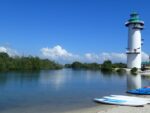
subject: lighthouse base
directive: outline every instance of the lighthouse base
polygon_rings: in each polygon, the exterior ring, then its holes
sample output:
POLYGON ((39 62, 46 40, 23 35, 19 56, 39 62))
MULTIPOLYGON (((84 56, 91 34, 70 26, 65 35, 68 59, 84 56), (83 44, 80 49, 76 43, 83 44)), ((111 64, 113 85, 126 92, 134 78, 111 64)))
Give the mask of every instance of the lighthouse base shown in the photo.
POLYGON ((141 54, 128 54, 127 57, 127 68, 131 69, 135 67, 139 69, 141 68, 141 54))

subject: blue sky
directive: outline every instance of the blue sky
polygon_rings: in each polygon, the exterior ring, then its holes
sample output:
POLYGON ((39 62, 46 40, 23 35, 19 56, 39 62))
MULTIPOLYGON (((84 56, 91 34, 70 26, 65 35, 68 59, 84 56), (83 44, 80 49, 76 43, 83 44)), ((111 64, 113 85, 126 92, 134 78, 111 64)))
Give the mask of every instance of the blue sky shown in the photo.
POLYGON ((129 18, 130 13, 134 11, 138 12, 142 20, 145 21, 145 28, 142 32, 142 36, 145 40, 143 48, 144 52, 150 53, 150 48, 149 44, 150 40, 149 36, 150 34, 150 14, 149 16, 150 6, 149 8, 150 1, 146 0, 83 0, 1 0, 0 3, 0 47, 6 47, 11 48, 21 54, 29 55, 36 55, 41 56, 41 48, 46 48, 52 49, 58 45, 67 52, 71 54, 79 56, 88 53, 96 54, 100 54, 104 52, 109 53, 125 53, 127 45, 127 28, 123 25, 129 18))

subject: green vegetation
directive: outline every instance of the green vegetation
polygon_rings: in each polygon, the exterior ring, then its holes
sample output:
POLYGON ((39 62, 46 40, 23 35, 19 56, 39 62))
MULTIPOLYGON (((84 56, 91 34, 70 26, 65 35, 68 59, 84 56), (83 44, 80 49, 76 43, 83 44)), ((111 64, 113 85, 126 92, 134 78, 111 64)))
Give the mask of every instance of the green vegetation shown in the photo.
POLYGON ((100 64, 94 63, 83 63, 76 61, 76 62, 71 63, 73 64, 65 64, 66 69, 67 68, 78 69, 87 69, 96 70, 100 69, 100 64))
POLYGON ((123 63, 114 63, 113 66, 113 68, 127 68, 127 65, 123 63))
POLYGON ((104 61, 104 62, 101 66, 101 70, 104 71, 112 71, 113 69, 113 65, 111 61, 109 60, 108 60, 104 61))
POLYGON ((51 69, 61 69, 62 67, 61 65, 56 63, 53 61, 46 59, 41 59, 38 57, 31 57, 33 56, 25 57, 21 57, 15 56, 17 57, 11 57, 6 53, 1 52, 0 55, 0 71, 18 70, 39 70, 44 69, 42 70, 51 69))
POLYGON ((65 68, 80 69, 84 69, 97 70, 101 70, 103 72, 111 72, 115 70, 117 68, 118 68, 117 72, 120 73, 127 72, 122 68, 126 68, 126 64, 120 63, 114 63, 114 64, 109 60, 107 60, 102 63, 104 64, 92 63, 82 63, 77 61, 72 63, 73 64, 65 64, 65 68))
POLYGON ((126 73, 126 70, 122 68, 120 68, 115 71, 119 74, 122 74, 126 73))
POLYGON ((138 70, 135 66, 134 68, 133 68, 130 70, 131 74, 136 75, 138 70))

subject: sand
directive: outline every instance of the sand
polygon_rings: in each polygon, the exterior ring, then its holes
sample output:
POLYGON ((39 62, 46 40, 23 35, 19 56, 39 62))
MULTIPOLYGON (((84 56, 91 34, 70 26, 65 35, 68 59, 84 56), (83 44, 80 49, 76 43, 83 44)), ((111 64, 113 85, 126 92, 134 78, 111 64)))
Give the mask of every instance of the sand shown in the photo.
MULTIPOLYGON (((106 107, 101 107, 101 105, 99 106, 88 108, 80 109, 72 111, 64 112, 61 113, 150 113, 150 105, 146 105, 143 107, 136 107, 122 106, 106 105, 104 106, 106 107)), ((42 108, 36 109, 35 108, 31 109, 28 108, 23 110, 21 109, 14 109, 1 111, 1 113, 55 113, 57 112, 53 112, 49 109, 50 110, 46 109, 40 109, 42 108)))
MULTIPOLYGON (((95 113, 150 113, 150 105, 146 105, 143 107, 133 107, 121 106, 115 107, 117 108, 110 109, 106 111, 100 111, 95 113)), ((91 113, 92 113, 92 112, 91 111, 91 113)))
POLYGON ((143 107, 136 107, 122 106, 117 106, 109 108, 104 110, 100 110, 99 107, 96 107, 84 109, 74 111, 64 112, 67 113, 150 113, 150 105, 146 105, 143 107))
POLYGON ((105 106, 102 107, 102 106, 97 107, 99 106, 95 107, 87 108, 71 111, 65 112, 62 113, 99 113, 103 112, 106 113, 103 111, 106 111, 114 108, 117 106, 112 106, 111 105, 107 106, 103 107, 105 106))
MULTIPOLYGON (((88 108, 84 108, 76 110, 64 112, 58 111, 60 112, 55 112, 50 109, 42 107, 43 108, 40 107, 36 108, 38 107, 33 107, 35 108, 31 107, 27 107, 26 109, 24 108, 16 108, 5 110, 0 111, 0 113, 98 113, 100 111, 106 111, 104 110, 112 108, 112 106, 106 106, 106 104, 104 108, 104 106, 99 106, 88 108)), ((59 110, 59 107, 58 108, 59 110)))

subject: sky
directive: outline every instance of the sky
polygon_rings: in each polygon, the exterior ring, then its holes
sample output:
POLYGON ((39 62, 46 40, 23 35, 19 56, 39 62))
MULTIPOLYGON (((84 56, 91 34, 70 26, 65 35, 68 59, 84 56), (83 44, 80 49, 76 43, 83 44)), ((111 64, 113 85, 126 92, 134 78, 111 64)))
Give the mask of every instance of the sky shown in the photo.
POLYGON ((142 32, 142 38, 144 38, 144 44, 142 48, 143 52, 143 59, 147 60, 150 53, 150 45, 149 47, 150 39, 149 37, 150 33, 150 14, 149 16, 150 8, 149 6, 150 2, 149 0, 84 0, 0 0, 0 51, 6 52, 13 56, 14 55, 29 55, 38 56, 44 58, 48 58, 56 61, 62 63, 66 63, 75 61, 90 62, 102 62, 105 60, 109 59, 115 62, 126 62, 126 56, 125 54, 127 46, 127 35, 128 31, 124 24, 128 20, 131 13, 136 11, 140 14, 140 18, 145 22, 145 28, 142 32))

